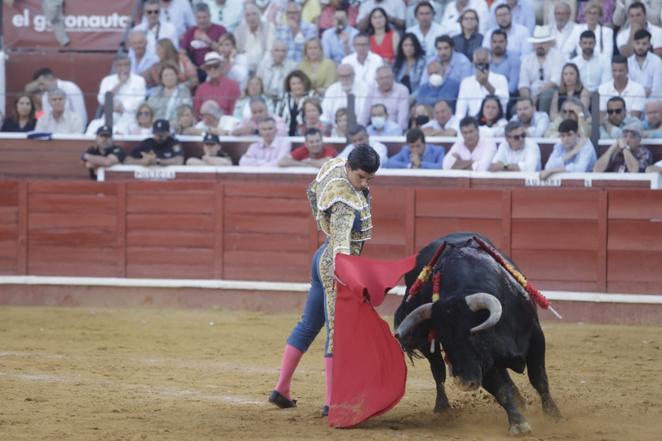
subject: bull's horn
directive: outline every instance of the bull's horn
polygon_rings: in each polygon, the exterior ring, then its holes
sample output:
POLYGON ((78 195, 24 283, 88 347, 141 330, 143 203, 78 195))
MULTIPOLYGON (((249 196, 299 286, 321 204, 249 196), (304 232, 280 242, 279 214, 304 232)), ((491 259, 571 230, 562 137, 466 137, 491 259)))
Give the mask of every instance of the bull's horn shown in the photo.
POLYGON ((401 324, 398 327, 396 331, 396 337, 404 336, 411 332, 412 328, 416 327, 421 321, 427 320, 431 318, 432 311, 432 307, 433 303, 427 303, 421 306, 420 306, 408 314, 401 324))
POLYGON ((482 330, 490 328, 496 325, 502 314, 502 306, 499 300, 493 295, 485 293, 475 293, 465 297, 465 301, 470 309, 475 312, 484 309, 489 310, 490 314, 488 318, 482 323, 470 329, 471 334, 482 330))

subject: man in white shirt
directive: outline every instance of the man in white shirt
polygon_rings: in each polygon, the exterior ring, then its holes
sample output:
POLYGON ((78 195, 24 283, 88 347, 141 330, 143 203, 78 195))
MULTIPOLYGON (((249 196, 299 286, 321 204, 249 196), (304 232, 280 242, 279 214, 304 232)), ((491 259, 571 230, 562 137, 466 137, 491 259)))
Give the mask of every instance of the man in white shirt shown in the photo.
POLYGON ((83 131, 83 124, 78 114, 65 110, 66 93, 60 89, 56 88, 50 91, 49 96, 50 111, 46 112, 37 122, 35 129, 36 132, 43 132, 63 134, 81 134, 83 131))
POLYGON ((494 140, 485 137, 481 138, 478 126, 478 121, 474 118, 469 116, 464 118, 460 122, 460 130, 462 138, 453 144, 443 160, 443 169, 450 170, 487 171, 496 152, 496 146, 494 140))
POLYGON ((158 57, 151 52, 147 51, 147 39, 144 31, 137 30, 133 30, 129 33, 128 40, 130 49, 128 53, 131 65, 131 72, 135 74, 141 75, 147 71, 151 67, 160 61, 158 57))
POLYGON ((628 8, 627 16, 630 23, 619 31, 616 38, 616 44, 620 54, 626 57, 632 55, 634 48, 634 34, 641 29, 645 29, 649 31, 651 35, 651 43, 654 51, 657 55, 662 57, 662 29, 647 22, 646 15, 646 8, 641 2, 633 2, 628 8))
POLYGON ((388 118, 399 125, 402 130, 406 130, 409 118, 409 92, 406 86, 395 82, 393 72, 390 66, 386 65, 377 68, 376 83, 370 89, 361 114, 359 114, 357 119, 361 125, 368 125, 370 118, 370 113, 371 109, 374 104, 383 104, 388 110, 388 118))
POLYGON ((460 84, 456 109, 456 118, 461 119, 468 115, 473 117, 479 113, 481 103, 484 97, 488 95, 495 95, 499 97, 503 108, 506 108, 510 94, 509 93, 508 80, 503 75, 490 71, 490 55, 486 48, 478 48, 474 53, 473 59, 474 63, 474 75, 464 79, 460 84))
POLYGON ((240 24, 243 13, 244 0, 196 0, 195 3, 204 3, 208 5, 210 10, 212 23, 224 26, 231 33, 240 24))
POLYGON ((495 13, 497 8, 501 5, 508 5, 511 10, 513 23, 515 23, 526 27, 530 34, 534 29, 536 21, 535 14, 535 7, 534 3, 527 0, 495 0, 492 4, 489 17, 489 26, 491 27, 495 26, 495 13))
MULTIPOLYGON (((185 33, 187 29, 195 25, 195 17, 194 17, 190 1, 186 0, 160 0, 160 13, 159 18, 161 22, 171 23, 175 27, 177 36, 180 37, 185 33)), ((142 22, 146 22, 146 18, 144 15, 142 22)))
POLYGON ((520 71, 519 90, 520 96, 530 96, 538 104, 538 108, 542 111, 549 112, 553 95, 561 80, 561 73, 565 60, 560 50, 552 46, 554 39, 551 35, 548 26, 537 26, 533 36, 528 40, 533 44, 535 52, 530 53, 523 58, 520 71))
POLYGON ((443 27, 434 21, 435 12, 430 2, 422 1, 415 6, 415 16, 417 24, 408 28, 406 33, 413 33, 418 39, 425 51, 427 55, 434 54, 436 50, 435 47, 435 38, 449 31, 445 32, 443 27))
POLYGON ((581 49, 581 53, 569 61, 575 64, 579 70, 582 83, 589 92, 595 92, 601 84, 605 83, 611 79, 611 67, 608 59, 599 55, 595 50, 596 43, 595 34, 590 30, 586 30, 581 34, 579 42, 581 49))
POLYGON ((83 93, 79 87, 74 83, 70 81, 62 80, 56 77, 52 69, 48 68, 42 68, 36 72, 33 76, 36 80, 39 87, 42 91, 42 108, 45 113, 50 112, 51 108, 49 100, 49 92, 57 88, 65 93, 65 111, 76 113, 84 126, 87 122, 87 113, 83 93))
POLYGON ((115 57, 113 65, 115 73, 107 76, 101 81, 97 98, 99 104, 103 106, 105 103, 105 96, 106 92, 113 92, 113 111, 114 125, 118 127, 128 127, 130 123, 134 121, 137 108, 144 102, 146 93, 146 85, 143 77, 131 73, 131 68, 128 56, 124 54, 120 54, 115 57))
POLYGON ((572 34, 576 23, 570 20, 572 12, 570 5, 563 0, 555 4, 554 9, 554 23, 550 23, 551 33, 555 40, 556 47, 562 51, 565 46, 567 41, 572 34))
POLYGON ((508 51, 516 52, 523 56, 532 51, 532 47, 528 40, 531 34, 528 28, 518 23, 513 22, 512 18, 511 7, 507 4, 499 4, 494 10, 497 26, 491 28, 485 33, 482 47, 489 48, 490 46, 492 32, 498 29, 504 30, 508 37, 508 51))
POLYGON ((628 65, 629 77, 634 81, 642 85, 646 92, 646 96, 651 96, 654 87, 662 90, 659 85, 662 81, 662 59, 650 51, 651 45, 651 33, 644 29, 641 29, 635 32, 634 37, 633 55, 628 58, 628 65))
POLYGON ((388 159, 388 150, 385 145, 377 141, 371 141, 365 127, 360 125, 357 125, 349 130, 349 140, 352 142, 344 148, 338 155, 338 157, 347 158, 355 146, 367 144, 371 146, 376 151, 380 158, 380 163, 385 164, 388 159))
POLYGON ((619 96, 623 98, 626 103, 626 107, 631 115, 638 118, 643 110, 645 102, 645 91, 642 85, 631 80, 628 76, 628 64, 627 59, 620 55, 612 57, 611 68, 612 80, 602 84, 598 90, 600 97, 600 110, 602 119, 607 109, 607 103, 610 98, 614 96, 619 96))
POLYGON ((256 76, 260 78, 264 86, 264 91, 267 96, 272 99, 275 104, 284 91, 284 80, 288 73, 295 69, 297 63, 288 58, 288 47, 286 42, 276 40, 273 44, 269 54, 268 53, 258 66, 256 76))
POLYGON ((374 84, 376 76, 377 69, 384 64, 383 59, 378 55, 370 51, 370 38, 368 34, 360 33, 353 38, 354 53, 347 56, 342 60, 342 64, 348 64, 352 66, 357 79, 369 85, 374 84))
POLYGON ((444 31, 443 33, 447 35, 453 36, 461 32, 461 27, 459 21, 461 16, 464 11, 470 9, 475 10, 479 17, 479 32, 485 36, 489 25, 489 9, 485 0, 456 0, 447 4, 441 22, 441 26, 444 31))
POLYGON ((489 168, 489 171, 511 171, 534 172, 540 171, 541 167, 541 155, 539 145, 531 139, 527 138, 526 130, 519 121, 510 121, 505 128, 505 140, 500 144, 489 168))
POLYGON ((347 95, 351 92, 354 96, 354 103, 355 115, 361 115, 363 108, 369 89, 367 84, 355 78, 354 70, 350 64, 340 64, 337 68, 337 73, 338 81, 334 83, 326 89, 322 103, 323 115, 323 119, 328 122, 334 122, 336 111, 341 108, 347 108, 348 104, 347 95))
POLYGON ((397 28, 401 30, 405 28, 406 8, 403 0, 365 0, 360 2, 359 12, 356 20, 358 29, 363 30, 367 29, 368 23, 368 18, 373 9, 380 7, 384 9, 388 15, 389 21, 397 28))
POLYGON ((438 136, 455 137, 459 132, 459 121, 453 114, 452 108, 451 104, 446 101, 440 100, 434 105, 434 118, 421 127, 426 136, 438 136))
POLYGON ((176 27, 172 23, 160 20, 160 5, 159 0, 146 0, 143 6, 143 15, 146 19, 140 24, 133 29, 144 31, 147 37, 147 50, 157 56, 156 47, 157 41, 164 38, 170 39, 175 47, 178 48, 178 37, 176 27))

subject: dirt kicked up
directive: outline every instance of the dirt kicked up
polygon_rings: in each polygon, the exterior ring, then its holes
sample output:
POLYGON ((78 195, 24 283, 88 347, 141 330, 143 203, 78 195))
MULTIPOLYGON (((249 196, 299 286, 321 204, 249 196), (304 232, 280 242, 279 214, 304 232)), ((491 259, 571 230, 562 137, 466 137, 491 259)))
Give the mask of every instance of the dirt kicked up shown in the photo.
MULTIPOLYGON (((283 343, 298 316, 246 312, 214 311, 35 308, 0 307, 0 440, 414 440, 509 440, 506 414, 486 392, 465 393, 455 389, 449 381, 448 394, 454 409, 446 415, 433 415, 434 385, 426 362, 422 359, 410 368, 406 396, 395 409, 354 429, 332 430, 319 415, 323 397, 322 338, 304 358, 293 383, 293 393, 300 403, 297 409, 277 410, 265 401, 276 379, 283 343)), ((528 440, 638 441, 662 439, 662 332, 657 327, 594 326, 574 323, 546 322, 547 364, 551 390, 565 418, 558 423, 544 418, 538 398, 525 375, 511 374, 529 402, 526 415, 534 434, 521 438, 528 440)))

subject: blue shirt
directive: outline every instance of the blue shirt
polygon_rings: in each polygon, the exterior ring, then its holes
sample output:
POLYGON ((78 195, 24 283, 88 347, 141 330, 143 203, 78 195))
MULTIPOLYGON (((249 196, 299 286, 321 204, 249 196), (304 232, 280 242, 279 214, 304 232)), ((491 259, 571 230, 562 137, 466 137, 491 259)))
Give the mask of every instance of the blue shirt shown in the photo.
POLYGON ((553 148, 553 150, 545 166, 545 170, 556 168, 563 168, 567 172, 591 172, 597 160, 596 150, 590 140, 587 140, 578 153, 574 157, 567 161, 562 160, 564 156, 567 152, 562 143, 557 143, 553 148))
POLYGON ((318 34, 317 27, 307 22, 300 22, 300 28, 299 33, 303 36, 297 39, 297 36, 292 34, 289 26, 279 26, 276 30, 276 39, 285 42, 288 46, 288 53, 287 58, 296 62, 301 62, 303 58, 303 50, 305 42, 312 38, 316 37, 318 34))
POLYGON ((506 51, 502 60, 497 63, 493 60, 490 65, 490 71, 503 75, 508 79, 509 91, 512 97, 518 90, 519 77, 521 62, 519 57, 515 55, 510 51, 506 51))
POLYGON ((349 26, 343 31, 348 35, 350 51, 349 53, 344 53, 344 46, 337 33, 335 28, 331 28, 324 31, 321 38, 322 48, 326 57, 332 59, 336 64, 340 64, 343 58, 353 52, 353 37, 358 34, 358 30, 353 27, 349 26))
POLYGON ((459 83, 451 78, 446 78, 443 84, 438 87, 434 87, 428 82, 422 84, 419 88, 416 102, 419 103, 426 104, 432 107, 439 101, 443 100, 449 102, 454 112, 455 106, 459 91, 459 83))
MULTIPOLYGON (((429 169, 442 169, 442 165, 445 154, 445 149, 440 146, 430 144, 426 144, 420 166, 420 168, 429 169)), ((388 160, 384 166, 386 168, 411 168, 410 157, 410 149, 408 145, 404 145, 401 149, 400 152, 388 159, 388 160)))

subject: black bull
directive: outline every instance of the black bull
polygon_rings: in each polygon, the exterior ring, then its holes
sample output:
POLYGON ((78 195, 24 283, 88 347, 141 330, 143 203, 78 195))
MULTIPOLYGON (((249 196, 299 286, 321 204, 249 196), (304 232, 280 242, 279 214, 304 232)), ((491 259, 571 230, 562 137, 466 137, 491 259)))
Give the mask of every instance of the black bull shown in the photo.
POLYGON ((426 246, 417 256, 417 267, 405 275, 407 290, 403 301, 395 313, 396 333, 404 349, 411 355, 418 351, 428 359, 436 385, 437 393, 434 411, 441 412, 450 407, 445 391, 446 372, 441 349, 445 352, 450 371, 459 386, 467 391, 483 386, 508 413, 511 434, 523 434, 532 431, 518 407, 524 406, 524 400, 509 375, 508 368, 521 373, 527 368, 529 380, 541 397, 544 413, 559 418, 560 413, 550 394, 545 366, 545 339, 538 318, 536 306, 516 280, 471 238, 477 236, 490 245, 489 239, 474 233, 455 233, 440 238, 426 246), (432 284, 431 279, 423 285, 419 293, 410 298, 409 291, 424 265, 428 264, 443 241, 448 244, 433 268, 433 273, 441 272, 440 300, 432 304, 432 284), (428 337, 430 329, 437 333, 433 351, 428 337))

